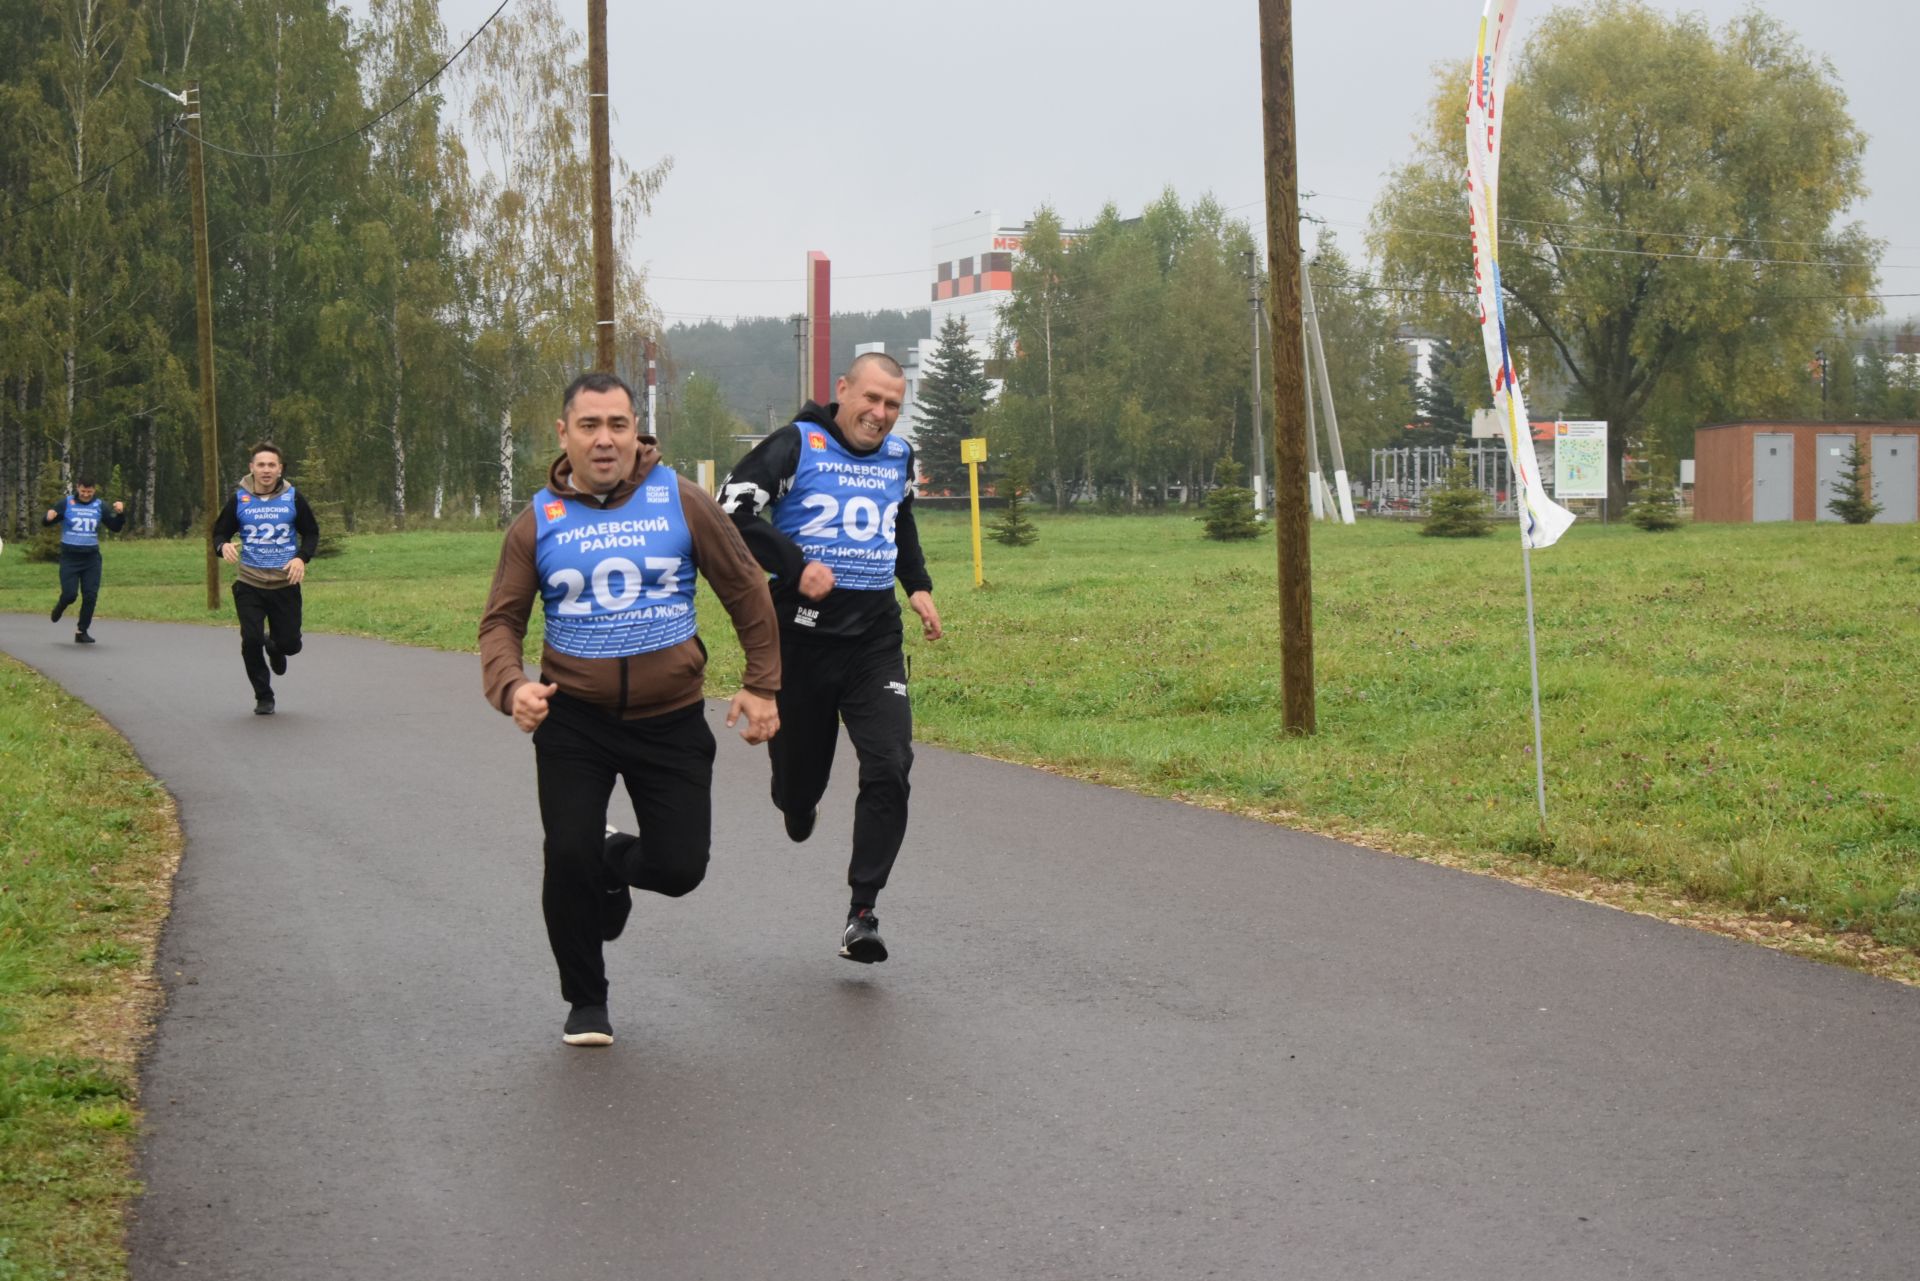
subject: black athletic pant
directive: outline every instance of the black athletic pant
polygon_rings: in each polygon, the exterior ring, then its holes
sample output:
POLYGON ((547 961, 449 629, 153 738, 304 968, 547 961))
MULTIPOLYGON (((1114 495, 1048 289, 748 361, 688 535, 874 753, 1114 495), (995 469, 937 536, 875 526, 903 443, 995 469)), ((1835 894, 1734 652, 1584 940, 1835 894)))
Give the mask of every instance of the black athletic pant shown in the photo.
POLYGON ((819 803, 829 781, 839 725, 843 723, 859 757, 859 777, 848 878, 853 905, 872 906, 886 883, 907 830, 912 724, 901 632, 897 624, 866 637, 848 640, 813 638, 782 631, 782 685, 777 697, 781 728, 769 744, 774 805, 787 814, 805 815, 819 803))
POLYGON ((269 700, 273 698, 269 667, 265 654, 270 635, 272 645, 286 656, 298 654, 302 647, 301 623, 302 599, 299 584, 266 590, 242 581, 232 583, 232 594, 240 624, 243 662, 257 699, 269 700))
POLYGON ((58 608, 63 611, 78 597, 81 601, 81 609, 77 621, 77 631, 87 632, 95 609, 101 581, 102 558, 98 547, 76 547, 62 544, 59 565, 60 592, 58 608))
POLYGON ((558 692, 549 700, 549 714, 533 734, 541 815, 545 835, 542 903, 550 945, 560 972, 562 997, 574 1004, 605 1004, 608 988, 602 951, 601 914, 608 890, 621 883, 670 897, 681 897, 701 884, 708 864, 711 828, 711 785, 716 742, 705 720, 704 701, 658 717, 627 721, 558 692), (605 841, 606 811, 616 776, 624 780, 638 820, 639 835, 627 840, 605 841))

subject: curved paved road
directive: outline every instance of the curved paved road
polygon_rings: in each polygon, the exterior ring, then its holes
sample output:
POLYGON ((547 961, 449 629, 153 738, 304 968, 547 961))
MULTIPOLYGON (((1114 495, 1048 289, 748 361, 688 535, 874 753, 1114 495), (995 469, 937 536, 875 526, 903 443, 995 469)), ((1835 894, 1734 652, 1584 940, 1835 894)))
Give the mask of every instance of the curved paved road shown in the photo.
POLYGON ((611 957, 618 1046, 570 1051, 538 913, 538 841, 530 747, 479 699, 476 659, 317 635, 280 685, 280 715, 255 719, 232 631, 100 620, 91 650, 42 619, 0 615, 0 645, 101 710, 179 799, 188 843, 161 959, 169 1000, 146 1076, 145 1194, 132 1236, 134 1277, 305 1278, 1155 1278, 1912 1278, 1920 1264, 1920 992, 1589 905, 1208 812, 926 748, 919 757, 914 828, 882 913, 896 959, 868 970, 836 959, 851 770, 840 771, 812 844, 789 846, 765 800, 764 757, 722 732, 714 869, 688 900, 643 900, 611 957))

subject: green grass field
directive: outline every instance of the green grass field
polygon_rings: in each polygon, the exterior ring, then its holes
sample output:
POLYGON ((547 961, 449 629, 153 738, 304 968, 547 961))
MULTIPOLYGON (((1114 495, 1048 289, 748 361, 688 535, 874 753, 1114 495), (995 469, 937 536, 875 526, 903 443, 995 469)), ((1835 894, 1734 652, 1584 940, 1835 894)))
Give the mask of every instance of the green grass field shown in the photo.
POLYGON ((155 990, 149 971, 179 846, 169 798, 144 772, 123 740, 89 711, 8 658, 0 657, 0 910, 0 1279, 124 1278, 123 1209, 138 1187, 132 1176, 137 1109, 136 1055, 142 1046, 155 990))
MULTIPOLYGON (((1542 841, 1535 816, 1521 562, 1514 532, 1470 542, 1422 539, 1413 527, 1383 522, 1316 529, 1313 549, 1319 734, 1302 740, 1281 733, 1274 544, 1210 544, 1190 516, 1040 518, 1041 541, 1021 550, 986 543, 986 588, 973 589, 965 516, 933 512, 921 521, 949 639, 934 645, 910 640, 921 739, 1123 786, 1271 816, 1404 852, 1504 856, 1630 882, 1717 907, 1864 933, 1898 949, 1920 949, 1920 607, 1920 528, 1703 525, 1660 536, 1586 522, 1534 560, 1544 698, 1550 837, 1542 841)), ((308 627, 469 651, 497 548, 497 534, 360 535, 311 571, 308 627)), ((121 542, 108 546, 100 634, 118 617, 206 621, 200 561, 192 544, 121 542)), ((53 569, 8 556, 0 566, 0 609, 43 611, 53 595, 53 569)), ((706 602, 716 693, 738 673, 738 651, 706 602)))

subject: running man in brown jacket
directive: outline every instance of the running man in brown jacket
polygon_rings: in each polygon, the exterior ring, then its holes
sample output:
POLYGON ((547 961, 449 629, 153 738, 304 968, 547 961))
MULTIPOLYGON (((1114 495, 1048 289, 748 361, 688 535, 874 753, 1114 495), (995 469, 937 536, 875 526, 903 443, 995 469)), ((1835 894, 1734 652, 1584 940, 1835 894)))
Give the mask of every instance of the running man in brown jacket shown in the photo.
POLYGON ((653 439, 639 435, 632 390, 612 374, 591 373, 569 385, 556 428, 562 455, 551 467, 549 481, 508 529, 479 634, 486 697, 533 738, 544 839, 543 911, 565 998, 572 1006, 562 1037, 570 1045, 612 1044, 602 944, 620 935, 632 906, 631 887, 679 898, 704 878, 709 856, 712 769, 716 748, 703 708, 706 650, 695 630, 693 572, 702 574, 732 621, 746 656, 746 673, 725 719, 750 745, 766 742, 779 729, 776 702, 781 670, 778 630, 765 577, 733 525, 704 490, 665 467, 653 439), (545 629, 540 678, 528 681, 521 658, 534 596, 543 600, 545 629), (606 826, 606 809, 616 777, 624 778, 641 830, 631 837, 606 826))

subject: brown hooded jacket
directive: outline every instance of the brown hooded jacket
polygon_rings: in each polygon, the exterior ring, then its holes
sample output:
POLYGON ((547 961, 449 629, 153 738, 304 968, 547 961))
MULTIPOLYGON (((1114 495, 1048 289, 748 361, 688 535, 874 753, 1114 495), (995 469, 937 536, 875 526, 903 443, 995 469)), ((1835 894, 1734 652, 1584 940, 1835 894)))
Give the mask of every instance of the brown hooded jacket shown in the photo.
MULTIPOLYGON (((699 484, 677 474, 682 509, 690 532, 695 565, 729 615, 747 658, 742 687, 770 698, 781 686, 778 629, 764 572, 749 554, 736 528, 699 484)), ((557 684, 561 692, 629 719, 658 716, 702 699, 706 652, 697 637, 661 650, 619 658, 577 658, 543 645, 540 670, 545 681, 557 684)), ((507 531, 478 634, 486 699, 499 711, 511 715, 513 692, 526 678, 522 659, 530 611, 540 591, 535 559, 535 514, 530 505, 514 520, 507 531)), ((582 493, 571 486, 571 467, 563 453, 550 468, 548 486, 556 494, 614 511, 626 505, 661 459, 657 446, 642 440, 632 474, 603 497, 582 493)))

